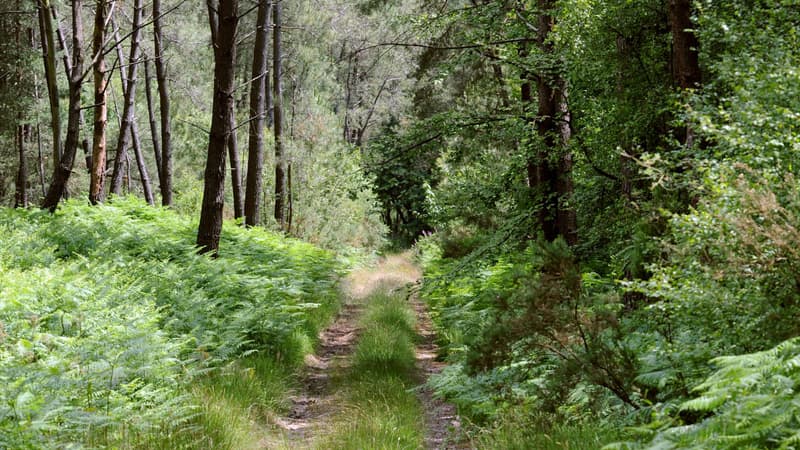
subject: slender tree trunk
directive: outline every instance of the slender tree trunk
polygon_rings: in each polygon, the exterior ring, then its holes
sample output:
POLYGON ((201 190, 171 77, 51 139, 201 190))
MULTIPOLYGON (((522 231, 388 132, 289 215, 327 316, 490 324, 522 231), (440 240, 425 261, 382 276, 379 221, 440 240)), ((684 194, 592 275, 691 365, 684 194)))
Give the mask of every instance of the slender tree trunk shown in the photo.
POLYGON ((162 166, 160 170, 161 178, 162 206, 172 206, 172 192, 173 160, 171 142, 170 100, 169 100, 166 69, 166 63, 163 50, 163 37, 161 17, 161 0, 153 0, 155 56, 156 75, 159 93, 161 126, 161 144, 162 166))
MULTIPOLYGON (((66 76, 68 80, 71 78, 72 68, 72 63, 69 54, 69 49, 58 19, 57 11, 54 5, 50 5, 50 9, 53 20, 60 49, 64 52, 63 61, 66 76)), ((92 165, 88 139, 84 137, 80 144, 84 154, 85 160, 86 171, 90 174, 92 165)), ((79 116, 79 127, 83 128, 84 119, 83 116, 83 111, 81 108, 79 116)))
POLYGON ((37 123, 36 129, 37 137, 38 161, 38 169, 42 192, 42 199, 46 194, 45 170, 44 166, 43 151, 41 135, 41 126, 37 123))
POLYGON ((145 159, 141 147, 140 138, 137 132, 132 133, 133 147, 138 169, 140 174, 140 180, 145 198, 145 199, 149 205, 154 206, 155 202, 151 181, 148 172, 145 159))
POLYGON ((254 226, 259 223, 260 215, 260 206, 263 183, 264 139, 266 116, 266 81, 269 75, 268 66, 268 53, 269 23, 271 19, 271 9, 269 0, 261 0, 259 5, 251 76, 249 113, 251 120, 249 128, 248 158, 245 203, 245 222, 247 226, 254 226))
POLYGON ((93 54, 100 56, 95 58, 93 67, 94 89, 94 111, 91 178, 89 200, 93 205, 103 201, 107 154, 106 131, 108 114, 107 101, 107 84, 105 59, 102 55, 106 36, 106 26, 108 11, 106 0, 97 0, 93 36, 93 54))
POLYGON ((24 132, 23 125, 18 125, 16 133, 16 141, 19 159, 18 171, 16 181, 15 208, 25 208, 28 206, 27 185, 27 168, 25 151, 24 132))
POLYGON ((283 145, 283 117, 282 84, 282 64, 281 59, 282 55, 281 38, 281 0, 273 1, 273 73, 274 121, 273 127, 275 142, 275 201, 274 218, 284 230, 286 225, 286 197, 288 184, 286 168, 286 157, 283 145))
POLYGON ((224 202, 224 185, 226 164, 225 153, 230 137, 234 103, 236 47, 235 38, 238 22, 238 0, 221 0, 218 12, 218 35, 215 47, 215 64, 214 91, 211 128, 208 149, 208 157, 205 172, 205 183, 197 242, 203 252, 217 253, 222 226, 224 202))
POLYGON ((234 206, 234 218, 238 219, 244 217, 244 196, 242 188, 242 174, 238 146, 238 140, 236 130, 236 121, 235 112, 231 114, 231 132, 229 138, 228 147, 230 163, 231 179, 232 190, 234 206))
MULTIPOLYGON (((137 84, 138 66, 140 55, 140 31, 143 13, 142 0, 134 0, 133 30, 131 38, 130 56, 128 60, 127 76, 122 76, 124 70, 119 70, 122 78, 124 93, 124 101, 122 119, 117 144, 117 153, 112 180, 111 192, 116 195, 120 193, 122 177, 121 164, 127 153, 128 137, 132 141, 136 159, 142 181, 143 190, 148 203, 152 204, 152 194, 140 144, 135 118, 135 100, 137 84)), ((124 66, 125 60, 117 37, 120 65, 124 66)), ((115 29, 115 35, 119 31, 115 29)))
POLYGON ((63 154, 59 162, 55 167, 53 176, 50 186, 41 207, 54 212, 60 200, 64 195, 69 177, 72 171, 75 156, 78 147, 80 116, 81 118, 81 90, 83 82, 83 67, 84 63, 82 49, 83 24, 81 16, 82 0, 72 0, 73 46, 73 58, 72 71, 69 78, 69 99, 67 133, 63 154))
POLYGON ((148 114, 152 143, 156 165, 156 170, 159 183, 159 189, 162 185, 162 154, 160 144, 161 144, 159 135, 157 119, 155 113, 152 91, 152 79, 149 58, 144 58, 145 78, 145 86, 148 114))
POLYGON ((53 166, 58 167, 62 151, 61 132, 61 123, 58 88, 56 74, 56 62, 53 20, 50 11, 49 0, 39 0, 37 5, 43 57, 46 83, 48 91, 51 117, 51 124, 53 139, 53 166))

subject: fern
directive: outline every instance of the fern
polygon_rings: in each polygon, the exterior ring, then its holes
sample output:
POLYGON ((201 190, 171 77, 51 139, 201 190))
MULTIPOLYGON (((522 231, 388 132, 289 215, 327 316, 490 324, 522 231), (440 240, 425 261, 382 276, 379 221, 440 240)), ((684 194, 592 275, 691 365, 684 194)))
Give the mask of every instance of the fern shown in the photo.
POLYGON ((750 354, 715 358, 712 362, 718 369, 696 388, 699 396, 682 404, 681 410, 704 413, 709 416, 694 426, 673 426, 664 428, 654 436, 646 448, 652 449, 682 449, 699 448, 734 449, 751 448, 756 449, 771 448, 794 449, 800 441, 800 404, 796 390, 800 384, 800 368, 797 363, 800 356, 800 338, 795 338, 784 342, 769 350, 750 354))

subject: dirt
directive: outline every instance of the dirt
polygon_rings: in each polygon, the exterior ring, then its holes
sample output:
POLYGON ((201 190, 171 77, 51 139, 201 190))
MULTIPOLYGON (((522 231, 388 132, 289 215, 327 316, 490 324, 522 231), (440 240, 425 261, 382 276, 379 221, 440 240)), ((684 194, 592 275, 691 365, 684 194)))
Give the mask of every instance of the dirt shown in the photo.
POLYGON ((465 442, 461 434, 461 422, 455 406, 436 397, 431 389, 424 385, 430 377, 441 372, 447 365, 437 359, 440 350, 436 342, 436 335, 434 327, 425 305, 415 295, 410 298, 417 317, 417 333, 422 338, 416 349, 416 364, 421 385, 417 392, 425 417, 426 430, 425 441, 426 449, 446 450, 471 448, 465 442))
MULTIPOLYGON (((421 277, 419 269, 411 263, 407 254, 382 258, 375 267, 353 271, 344 282, 342 287, 345 303, 334 322, 320 333, 318 353, 306 357, 301 391, 291 397, 292 405, 290 411, 286 416, 275 420, 276 424, 284 430, 289 448, 311 447, 314 437, 324 432, 326 424, 340 411, 340 405, 330 377, 346 368, 360 333, 359 319, 363 310, 363 301, 379 288, 402 289, 409 285, 417 285, 421 277)), ((417 316, 417 331, 421 338, 416 350, 417 368, 420 385, 417 393, 425 414, 426 433, 425 438, 425 448, 441 450, 470 448, 458 442, 460 422, 454 406, 434 397, 433 393, 423 385, 431 375, 441 372, 445 364, 436 360, 438 352, 433 324, 424 304, 414 295, 409 295, 409 299, 417 316)))

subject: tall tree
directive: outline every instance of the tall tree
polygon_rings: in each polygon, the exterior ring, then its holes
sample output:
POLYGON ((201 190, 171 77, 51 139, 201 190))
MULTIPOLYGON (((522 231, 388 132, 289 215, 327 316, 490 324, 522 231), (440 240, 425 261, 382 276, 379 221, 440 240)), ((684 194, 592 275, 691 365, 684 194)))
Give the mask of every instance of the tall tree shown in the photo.
MULTIPOLYGON (((46 84, 48 89, 51 118, 51 125, 53 140, 53 148, 52 152, 53 156, 54 167, 58 165, 61 154, 61 121, 58 88, 56 74, 56 62, 53 18, 50 12, 49 0, 38 0, 37 5, 42 52, 44 63, 46 84)), ((65 52, 65 61, 69 61, 68 60, 65 52)))
POLYGON ((242 173, 238 145, 238 140, 236 131, 237 125, 234 111, 231 115, 231 131, 228 144, 228 149, 230 161, 231 180, 234 208, 234 218, 238 219, 244 217, 244 196, 242 186, 242 173))
MULTIPOLYGON (((57 12, 55 6, 51 4, 50 9, 60 49, 63 51, 63 61, 65 72, 67 79, 71 78, 72 66, 70 53, 62 30, 58 18, 57 12)), ((88 138, 84 137, 80 143, 82 149, 85 157, 85 164, 87 171, 91 172, 91 155, 89 149, 89 143, 88 138)), ((78 121, 79 121, 79 128, 83 128, 83 109, 81 109, 78 121)))
POLYGON ((247 176, 245 202, 245 215, 246 225, 251 226, 258 225, 260 218, 260 206, 263 184, 264 140, 266 117, 266 100, 265 95, 268 88, 269 67, 268 60, 268 49, 269 27, 271 16, 271 3, 267 0, 261 0, 259 4, 254 49, 250 90, 249 116, 250 114, 247 176))
POLYGON ((72 0, 72 7, 73 44, 72 52, 73 58, 72 71, 69 77, 69 97, 67 133, 63 154, 55 168, 52 180, 42 204, 42 208, 54 211, 65 192, 67 183, 73 168, 75 155, 77 151, 80 127, 81 107, 81 92, 84 79, 84 59, 82 49, 83 24, 81 15, 82 0, 72 0))
POLYGON ((282 52, 281 39, 282 27, 281 0, 275 0, 273 4, 273 110, 274 121, 273 128, 275 142, 275 194, 274 217, 283 230, 286 224, 288 178, 286 168, 287 164, 283 141, 282 59, 282 52))
POLYGON ((211 127, 208 148, 208 154, 205 172, 205 183, 197 241, 203 252, 217 252, 222 226, 224 202, 224 185, 226 164, 225 153, 231 133, 232 117, 234 105, 236 46, 235 37, 238 25, 238 0, 221 0, 219 4, 217 38, 214 48, 215 63, 214 76, 214 90, 211 127))
POLYGON ((94 110, 91 177, 89 199, 93 205, 103 200, 107 154, 106 131, 108 114, 107 101, 107 74, 103 47, 105 43, 109 10, 106 0, 97 0, 93 36, 93 52, 95 56, 93 63, 94 93, 94 110))
POLYGON ((17 128, 15 141, 19 157, 19 162, 16 180, 15 208, 25 208, 28 206, 27 185, 27 168, 25 150, 25 140, 24 125, 18 125, 17 128))
MULTIPOLYGON (((143 13, 142 0, 134 0, 133 29, 131 36, 130 58, 129 56, 126 76, 124 70, 120 70, 123 87, 124 104, 121 124, 117 144, 117 154, 112 179, 111 192, 118 195, 121 190, 123 161, 126 157, 126 151, 130 137, 140 175, 141 182, 145 198, 149 204, 153 205, 154 201, 147 169, 144 160, 140 144, 138 129, 135 118, 135 100, 137 84, 138 65, 140 57, 140 32, 143 13)), ((125 59, 117 38, 120 66, 125 66, 125 59)), ((119 33, 115 28, 115 34, 119 33)))
POLYGON ((163 46, 163 31, 161 14, 161 0, 153 0, 153 15, 155 58, 156 76, 159 94, 161 126, 161 154, 162 166, 160 170, 162 201, 162 206, 172 206, 172 191, 173 161, 171 141, 171 131, 170 102, 168 90, 166 64, 163 46))
POLYGON ((552 240, 561 235, 569 244, 577 243, 577 224, 575 208, 570 203, 573 192, 572 169, 572 155, 566 146, 571 138, 570 117, 567 100, 567 84, 561 72, 562 68, 552 40, 552 34, 555 24, 553 13, 556 0, 538 0, 538 23, 536 41, 545 63, 540 65, 535 76, 537 87, 538 110, 536 120, 537 132, 543 146, 533 160, 528 160, 528 173, 529 181, 536 192, 539 202, 539 225, 547 240, 552 240))
POLYGON ((150 66, 150 60, 144 57, 145 81, 145 89, 149 123, 153 150, 156 164, 156 170, 160 188, 162 185, 162 160, 161 143, 159 135, 157 118, 155 113, 154 102, 152 91, 152 78, 150 66))
MULTIPOLYGON (((244 197, 242 189, 241 164, 239 154, 237 133, 236 132, 237 127, 235 114, 235 110, 231 115, 231 131, 228 142, 228 156, 230 161, 231 181, 234 211, 234 218, 239 218, 244 217, 244 197)), ((211 34, 212 46, 216 47, 216 41, 218 37, 218 29, 219 25, 218 12, 219 6, 217 0, 207 0, 207 7, 211 34)))
MULTIPOLYGON (((695 34, 692 19, 692 0, 669 0, 669 15, 672 38, 672 55, 671 60, 673 83, 682 90, 699 88, 702 80, 702 75, 699 63, 699 42, 695 34)), ((688 126, 681 130, 677 130, 678 140, 685 146, 692 147, 694 139, 694 131, 688 126)))

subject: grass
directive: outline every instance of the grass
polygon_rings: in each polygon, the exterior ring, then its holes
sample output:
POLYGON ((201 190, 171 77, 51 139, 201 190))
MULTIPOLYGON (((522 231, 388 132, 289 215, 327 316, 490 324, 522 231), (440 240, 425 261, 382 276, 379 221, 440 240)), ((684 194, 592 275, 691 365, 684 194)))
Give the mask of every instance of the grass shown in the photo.
POLYGON ((266 426, 275 415, 284 412, 289 406, 287 395, 293 387, 293 369, 268 357, 256 357, 240 361, 205 379, 194 389, 193 395, 203 408, 199 419, 201 442, 196 448, 236 449, 262 448, 265 441, 275 440, 280 433, 266 426))
POLYGON ((367 309, 362 322, 364 329, 353 356, 353 364, 342 376, 340 382, 344 390, 345 407, 332 425, 332 433, 323 437, 316 448, 325 449, 406 449, 423 447, 423 416, 420 404, 411 389, 415 386, 413 371, 415 360, 415 315, 401 294, 391 294, 384 290, 369 296, 367 309))

